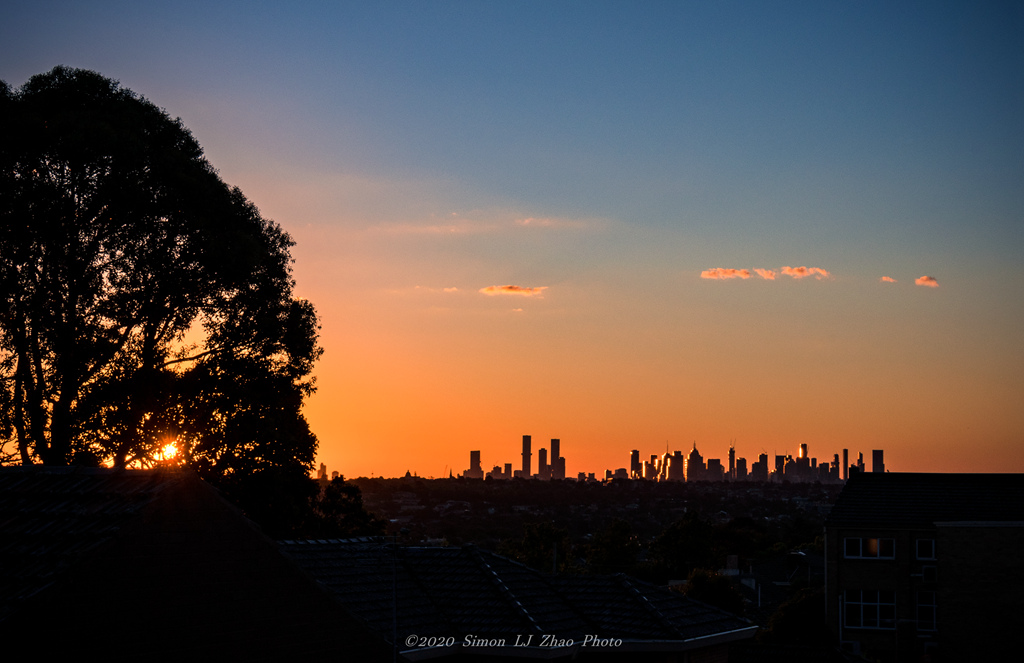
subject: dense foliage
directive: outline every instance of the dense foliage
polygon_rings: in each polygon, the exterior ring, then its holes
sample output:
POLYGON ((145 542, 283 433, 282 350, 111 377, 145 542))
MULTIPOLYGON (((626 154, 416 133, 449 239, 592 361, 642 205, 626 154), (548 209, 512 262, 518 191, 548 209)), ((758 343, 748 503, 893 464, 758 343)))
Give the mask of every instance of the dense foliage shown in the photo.
POLYGON ((229 489, 262 472, 296 479, 309 475, 317 443, 299 408, 313 388, 311 370, 320 353, 317 316, 311 303, 294 297, 289 236, 220 178, 187 128, 150 102, 95 72, 60 67, 34 77, 17 90, 0 81, 0 265, 0 448, 4 462, 152 467, 173 444, 176 462, 229 489))

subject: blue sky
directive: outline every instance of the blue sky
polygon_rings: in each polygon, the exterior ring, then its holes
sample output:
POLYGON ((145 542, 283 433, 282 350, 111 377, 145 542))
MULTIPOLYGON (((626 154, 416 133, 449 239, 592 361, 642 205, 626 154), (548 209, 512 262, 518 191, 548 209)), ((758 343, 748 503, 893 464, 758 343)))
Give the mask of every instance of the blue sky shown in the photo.
POLYGON ((1024 471, 1024 383, 1022 255, 1024 235, 1024 4, 1009 2, 836 3, 660 2, 365 2, 252 3, 38 2, 3 9, 0 22, 0 78, 15 86, 59 64, 98 70, 183 118, 222 175, 295 236, 298 286, 323 314, 325 348, 320 391, 308 412, 328 463, 350 474, 370 473, 369 460, 345 449, 411 445, 409 430, 441 429, 452 450, 442 463, 460 470, 467 449, 514 443, 522 432, 588 441, 587 471, 600 471, 637 446, 706 444, 716 456, 735 438, 741 455, 810 441, 830 457, 836 444, 882 444, 909 471, 926 441, 942 438, 951 455, 958 440, 1008 455, 1024 471), (832 276, 822 282, 702 281, 707 269, 820 265, 832 276), (479 296, 478 288, 502 284, 547 288, 541 296, 516 300, 479 296), (386 403, 411 403, 406 428, 363 415, 386 403), (798 387, 807 383, 849 385, 829 395, 807 396, 798 387), (772 379, 771 416, 753 395, 772 379), (937 277, 939 289, 912 286, 922 274, 937 277), (737 383, 747 387, 730 401, 718 395, 737 383), (588 379, 563 377, 582 365, 588 379), (522 385, 556 385, 537 394, 522 385), (514 323, 494 315, 522 313, 514 323))

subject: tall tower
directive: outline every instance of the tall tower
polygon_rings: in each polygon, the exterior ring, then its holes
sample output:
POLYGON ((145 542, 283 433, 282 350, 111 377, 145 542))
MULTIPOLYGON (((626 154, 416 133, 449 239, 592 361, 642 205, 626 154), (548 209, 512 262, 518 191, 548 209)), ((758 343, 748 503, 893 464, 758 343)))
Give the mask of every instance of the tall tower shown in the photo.
POLYGON ((551 476, 550 468, 548 464, 547 454, 547 450, 541 447, 538 451, 538 478, 542 480, 549 480, 551 476))
POLYGON ((883 450, 872 450, 872 473, 883 473, 885 472, 883 456, 883 450))
POLYGON ((676 450, 669 458, 668 480, 681 482, 685 480, 685 458, 680 450, 676 450))
POLYGON ((705 468, 703 459, 696 447, 695 441, 692 450, 688 456, 686 466, 686 481, 693 481, 703 479, 705 468))
POLYGON ((550 443, 551 450, 549 462, 550 468, 551 479, 556 480, 561 480, 565 478, 565 459, 560 456, 560 439, 556 438, 551 438, 550 443))
POLYGON ((639 457, 639 450, 632 450, 631 453, 630 470, 631 478, 642 478, 642 466, 639 457))
POLYGON ((481 452, 478 450, 471 450, 470 455, 470 467, 464 475, 468 478, 483 478, 483 472, 481 466, 480 456, 481 452))
POLYGON ((728 460, 729 464, 728 471, 728 476, 729 480, 736 480, 736 465, 735 444, 731 442, 729 449, 729 453, 728 460))
POLYGON ((848 481, 849 466, 848 449, 844 448, 842 454, 842 481, 848 481))
POLYGON ((531 475, 531 461, 532 457, 531 446, 531 435, 524 435, 522 445, 523 445, 522 456, 522 476, 528 479, 531 475))

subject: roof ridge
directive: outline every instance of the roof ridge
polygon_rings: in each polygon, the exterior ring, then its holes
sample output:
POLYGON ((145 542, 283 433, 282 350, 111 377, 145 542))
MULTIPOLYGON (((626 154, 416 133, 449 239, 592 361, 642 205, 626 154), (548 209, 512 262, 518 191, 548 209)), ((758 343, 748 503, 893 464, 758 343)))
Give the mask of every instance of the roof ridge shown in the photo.
POLYGON ((525 618, 537 633, 543 633, 544 629, 539 624, 503 580, 497 572, 484 558, 481 552, 474 546, 469 547, 463 547, 462 551, 470 557, 488 576, 496 586, 500 594, 505 598, 511 602, 515 610, 525 618))
POLYGON ((623 573, 617 573, 612 576, 619 584, 632 594, 642 607, 659 621, 666 628, 680 637, 686 639, 682 631, 657 608, 650 601, 635 585, 631 578, 623 573))

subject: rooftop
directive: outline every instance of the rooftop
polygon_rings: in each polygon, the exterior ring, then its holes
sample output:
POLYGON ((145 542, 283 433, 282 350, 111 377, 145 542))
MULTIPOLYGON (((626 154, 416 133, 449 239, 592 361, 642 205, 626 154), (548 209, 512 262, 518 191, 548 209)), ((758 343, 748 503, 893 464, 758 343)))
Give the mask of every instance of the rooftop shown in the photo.
POLYGON ((63 572, 113 538, 162 492, 182 479, 182 473, 135 470, 118 471, 96 468, 27 466, 23 467, 0 467, 0 557, 4 570, 0 578, 0 621, 19 604, 51 586, 63 572))
POLYGON ((862 526, 901 528, 932 527, 938 522, 961 521, 1007 522, 1024 520, 1024 474, 941 474, 919 473, 858 473, 852 475, 840 494, 826 521, 827 526, 857 527, 862 526))
POLYGON ((683 649, 685 643, 713 638, 740 639, 751 636, 756 628, 748 621, 673 592, 620 574, 611 576, 548 576, 504 557, 469 546, 458 548, 399 547, 378 539, 351 540, 287 541, 281 544, 286 553, 335 594, 340 602, 389 640, 395 630, 400 642, 410 635, 463 638, 467 635, 513 640, 518 636, 553 634, 580 642, 588 633, 635 643, 662 643, 666 648, 683 649))
POLYGON ((136 660, 141 656, 160 659, 241 660, 392 660, 391 649, 342 608, 334 598, 283 554, 272 540, 193 472, 69 467, 0 467, 0 637, 38 643, 52 659, 76 657, 83 652, 102 651, 104 661, 136 660))

